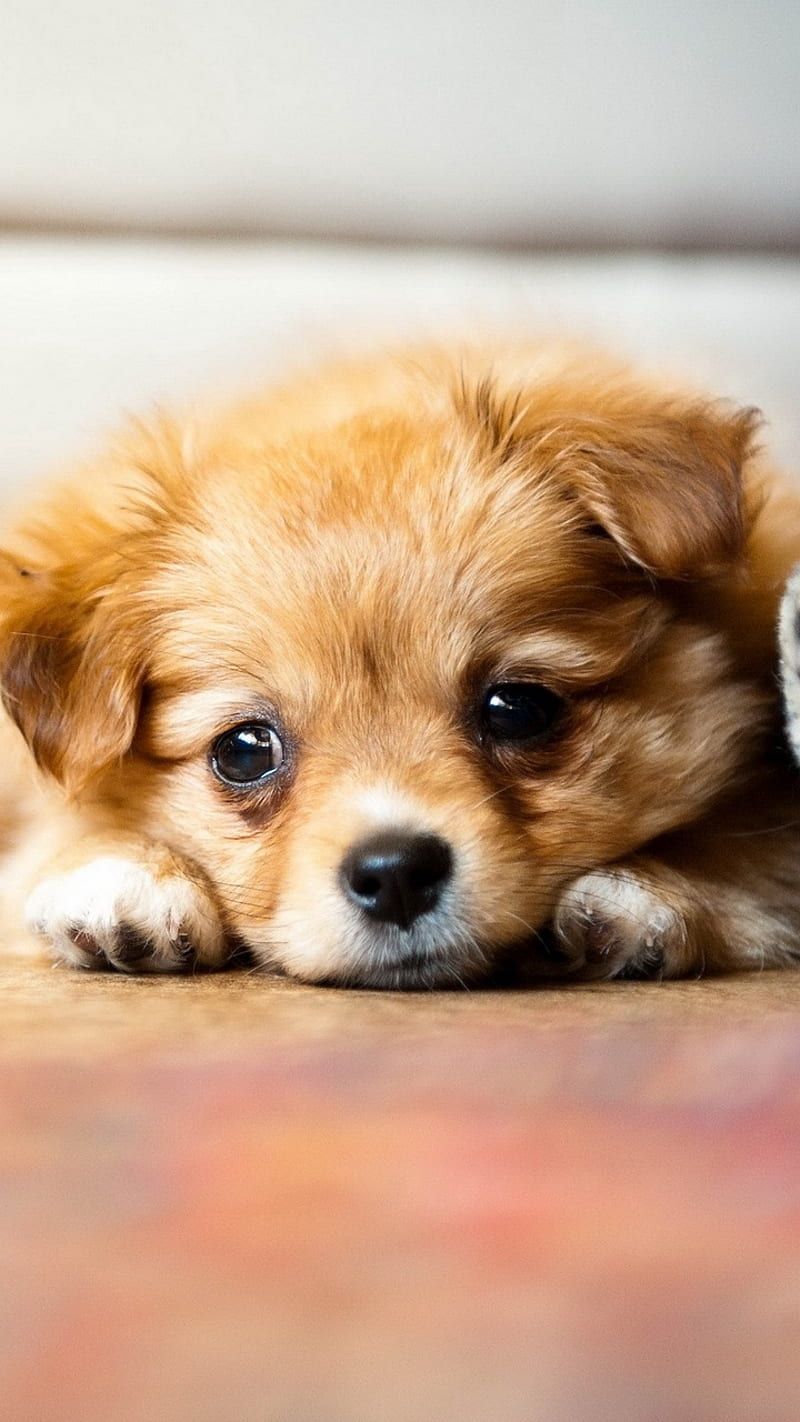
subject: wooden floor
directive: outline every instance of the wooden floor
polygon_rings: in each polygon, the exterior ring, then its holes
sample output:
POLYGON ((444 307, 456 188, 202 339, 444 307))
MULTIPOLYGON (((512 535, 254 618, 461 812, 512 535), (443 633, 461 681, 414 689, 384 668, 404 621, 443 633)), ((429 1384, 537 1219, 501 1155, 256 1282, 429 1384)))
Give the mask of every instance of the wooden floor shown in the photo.
POLYGON ((432 1035, 458 1040, 461 1035, 517 1028, 531 1032, 611 1030, 626 1025, 682 1030, 706 1024, 718 1026, 800 1021, 800 973, 771 973, 699 982, 627 983, 507 991, 496 990, 396 993, 312 988, 251 971, 191 977, 131 977, 54 968, 46 960, 0 959, 0 1054, 54 1053, 81 1061, 94 1054, 187 1047, 228 1050, 284 1042, 312 1043, 361 1040, 394 1042, 432 1035))
POLYGON ((717 981, 544 990, 397 994, 311 989, 249 973, 162 979, 96 976, 9 958, 0 968, 0 1411, 5 1422, 477 1422, 792 1422, 800 1409, 800 972, 717 981))

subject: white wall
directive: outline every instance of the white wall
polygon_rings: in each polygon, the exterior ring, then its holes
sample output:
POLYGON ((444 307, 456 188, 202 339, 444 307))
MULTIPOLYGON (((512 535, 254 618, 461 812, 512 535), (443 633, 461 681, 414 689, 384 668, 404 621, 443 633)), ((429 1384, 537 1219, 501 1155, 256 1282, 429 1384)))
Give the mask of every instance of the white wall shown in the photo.
POLYGON ((498 240, 797 240, 800 235, 800 4, 795 0, 492 0, 339 0, 4 0, 0 9, 0 220, 414 236, 498 240))
POLYGON ((148 415, 155 401, 170 406, 238 393, 310 360, 388 341, 494 329, 531 335, 550 332, 585 337, 738 401, 762 405, 768 423, 765 438, 779 460, 800 471, 800 284, 798 263, 783 259, 658 256, 590 257, 504 256, 304 244, 40 239, 0 240, 0 496, 93 448, 127 411, 148 415))

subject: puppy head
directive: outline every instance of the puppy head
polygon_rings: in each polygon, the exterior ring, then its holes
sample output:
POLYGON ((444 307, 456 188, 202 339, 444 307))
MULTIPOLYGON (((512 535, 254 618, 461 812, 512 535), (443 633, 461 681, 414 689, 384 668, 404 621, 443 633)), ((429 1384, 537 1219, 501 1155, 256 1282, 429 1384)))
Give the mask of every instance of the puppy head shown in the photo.
POLYGON ((214 432, 187 471, 171 446, 152 475, 158 493, 114 539, 90 532, 72 562, 29 578, 9 570, 2 675, 6 704, 44 768, 199 863, 213 882, 231 930, 265 961, 309 980, 408 986, 477 979, 508 951, 536 952, 537 937, 566 881, 696 817, 731 779, 761 718, 756 693, 735 683, 722 639, 685 614, 682 585, 724 572, 741 557, 748 525, 740 477, 752 433, 752 416, 666 400, 627 386, 567 377, 504 395, 486 382, 433 380, 428 389, 273 444, 232 422, 214 432))

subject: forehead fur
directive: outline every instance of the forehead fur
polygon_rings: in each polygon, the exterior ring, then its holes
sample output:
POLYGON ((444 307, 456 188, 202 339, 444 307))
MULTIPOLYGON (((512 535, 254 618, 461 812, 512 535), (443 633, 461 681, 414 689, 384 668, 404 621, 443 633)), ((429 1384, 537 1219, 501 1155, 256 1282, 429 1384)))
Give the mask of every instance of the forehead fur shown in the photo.
POLYGON ((568 662, 585 662, 583 681, 638 648, 642 608, 655 606, 650 569, 669 579, 712 574, 739 550, 745 526, 738 471, 752 432, 752 419, 640 386, 625 371, 550 353, 540 366, 530 353, 500 358, 489 378, 485 367, 428 352, 419 362, 406 359, 328 373, 210 420, 189 439, 167 429, 158 439, 152 459, 158 532, 139 563, 148 572, 140 603, 148 614, 154 680, 236 674, 279 686, 284 670, 307 687, 343 687, 366 674, 388 690, 406 682, 425 694, 513 653, 512 642, 528 639, 527 671, 535 670, 545 632, 552 656, 541 665, 557 679, 568 662))
POLYGON ((210 654, 254 667, 305 659, 317 670, 347 676, 349 657, 381 665, 385 676, 412 657, 416 668, 445 666, 449 675, 464 660, 496 653, 503 641, 522 636, 558 612, 598 602, 598 563, 620 568, 610 548, 586 539, 586 517, 546 466, 485 443, 454 414, 441 418, 388 414, 354 418, 332 430, 276 448, 217 450, 182 483, 183 514, 170 522, 156 576, 159 607, 174 609, 162 622, 171 664, 186 637, 185 658, 196 666, 198 629, 210 654))

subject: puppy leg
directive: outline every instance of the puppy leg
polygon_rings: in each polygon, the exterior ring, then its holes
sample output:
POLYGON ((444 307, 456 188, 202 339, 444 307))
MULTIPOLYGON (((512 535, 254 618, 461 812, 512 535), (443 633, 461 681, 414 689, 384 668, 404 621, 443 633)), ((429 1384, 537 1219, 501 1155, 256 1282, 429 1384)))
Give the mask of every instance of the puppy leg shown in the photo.
POLYGON ((196 966, 215 969, 223 964, 228 953, 222 921, 208 887, 199 873, 159 844, 127 837, 117 840, 107 837, 88 839, 53 864, 46 877, 40 879, 27 899, 25 914, 29 929, 47 939, 57 959, 85 968, 111 968, 126 972, 178 972, 196 966))
POLYGON ((712 972, 760 969, 800 961, 800 880, 798 844, 784 839, 781 846, 737 856, 733 840, 723 874, 715 874, 709 866, 687 862, 677 866, 661 859, 639 856, 583 875, 564 890, 554 912, 553 925, 557 946, 564 956, 566 972, 582 978, 647 977, 677 977, 712 972))

